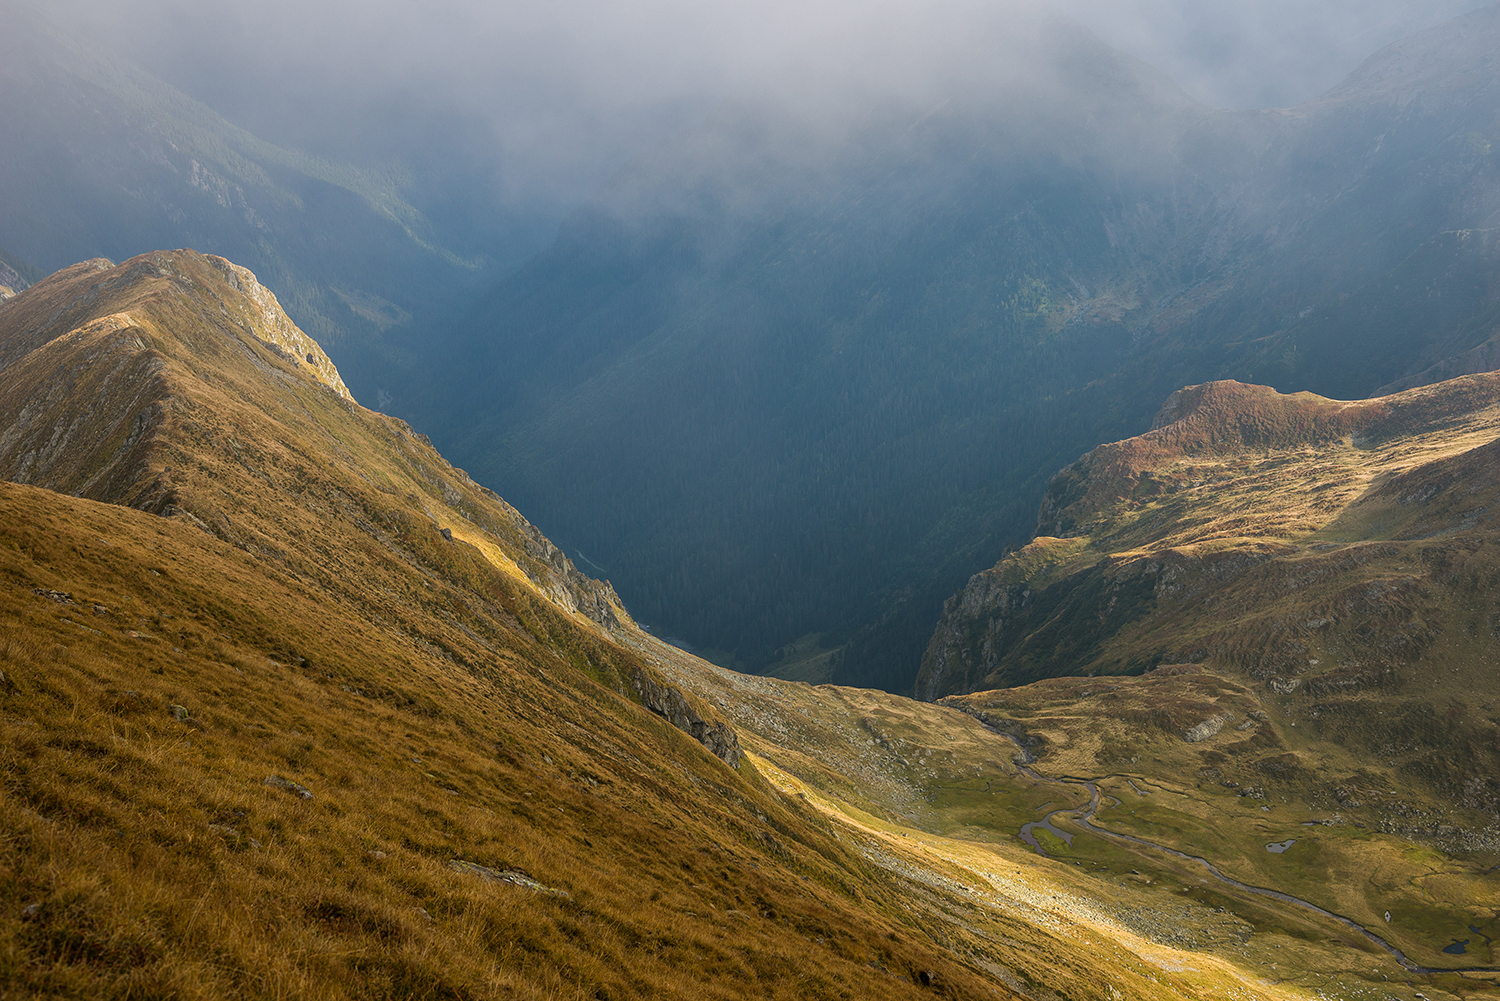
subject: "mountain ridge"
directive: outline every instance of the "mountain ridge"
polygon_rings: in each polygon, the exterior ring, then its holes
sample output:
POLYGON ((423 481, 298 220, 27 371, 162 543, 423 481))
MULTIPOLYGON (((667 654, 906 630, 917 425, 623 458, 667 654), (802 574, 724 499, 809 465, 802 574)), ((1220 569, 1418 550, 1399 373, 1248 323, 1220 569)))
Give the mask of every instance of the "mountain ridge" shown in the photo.
POLYGON ((0 974, 34 993, 126 997, 146 991, 200 998, 297 996, 602 997, 1011 997, 1056 987, 1086 1001, 1113 1001, 1112 983, 1144 999, 1211 998, 1237 986, 1276 1001, 1227 957, 1203 957, 1204 971, 1182 976, 1183 923, 1224 944, 1244 926, 1205 907, 1130 895, 1131 908, 1101 912, 1085 877, 1016 848, 933 839, 803 785, 774 761, 851 771, 843 794, 893 818, 919 804, 925 778, 872 719, 911 718, 928 737, 954 726, 996 781, 1015 781, 1008 742, 956 712, 878 694, 781 687, 785 702, 742 703, 719 671, 637 628, 605 582, 591 582, 510 506, 451 466, 404 422, 360 408, 286 333, 245 272, 189 250, 70 267, 0 305, 1 399, 25 431, 6 444, 7 470, 98 498, 0 482, 0 711, 4 711, 6 863, 0 877, 0 974), (788 735, 812 712, 824 760, 796 751, 788 735), (40 432, 74 435, 65 451, 40 432))

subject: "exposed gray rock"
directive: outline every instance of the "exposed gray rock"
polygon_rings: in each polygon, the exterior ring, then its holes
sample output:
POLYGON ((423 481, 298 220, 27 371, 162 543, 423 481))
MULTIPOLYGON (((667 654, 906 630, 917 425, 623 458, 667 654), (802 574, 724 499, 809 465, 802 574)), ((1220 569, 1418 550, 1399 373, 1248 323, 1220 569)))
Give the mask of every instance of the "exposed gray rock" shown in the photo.
POLYGON ((264 785, 285 790, 292 793, 305 800, 313 799, 313 793, 306 787, 276 775, 272 775, 266 778, 263 783, 264 785))
POLYGON ((634 684, 646 708, 662 716, 679 729, 687 733, 732 768, 737 768, 741 755, 741 749, 735 731, 722 721, 707 722, 697 713, 678 689, 659 683, 639 669, 634 676, 634 684))
POLYGON ((619 629, 621 625, 616 609, 624 607, 609 581, 599 581, 585 575, 536 527, 517 514, 517 527, 522 535, 522 543, 530 556, 546 565, 555 574, 555 583, 523 565, 529 576, 559 603, 577 610, 599 625, 611 631, 619 629))
MULTIPOLYGON (((18 294, 30 286, 28 282, 15 270, 0 260, 0 286, 7 287, 13 294, 18 294)), ((4 293, 0 293, 0 299, 9 298, 4 293)))
POLYGON ((1200 742, 1208 739, 1218 734, 1223 728, 1226 723, 1232 721, 1236 716, 1231 711, 1211 717, 1188 730, 1184 734, 1184 741, 1191 743, 1200 742))
POLYGON ((256 339, 269 348, 274 347, 280 355, 294 361, 304 358, 313 369, 317 379, 347 401, 353 402, 353 398, 333 364, 321 347, 296 326, 282 309, 275 295, 259 283, 252 272, 223 258, 209 255, 207 261, 225 275, 227 282, 243 294, 245 299, 227 304, 247 316, 255 330, 256 339))
POLYGON ((187 725, 202 730, 206 729, 201 721, 191 716, 190 712, 183 706, 176 704, 172 704, 169 708, 170 713, 174 719, 187 725))
POLYGON ((448 867, 456 872, 479 877, 490 881, 506 883, 546 895, 571 900, 571 895, 566 891, 546 886, 520 870, 499 870, 464 860, 455 859, 450 862, 448 867))

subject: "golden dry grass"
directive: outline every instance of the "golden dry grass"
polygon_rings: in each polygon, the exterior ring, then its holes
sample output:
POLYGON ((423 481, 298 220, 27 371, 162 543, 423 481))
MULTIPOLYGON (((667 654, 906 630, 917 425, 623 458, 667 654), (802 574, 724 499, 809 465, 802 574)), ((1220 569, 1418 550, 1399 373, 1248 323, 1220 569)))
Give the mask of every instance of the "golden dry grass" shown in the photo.
POLYGON ((826 821, 777 795, 749 766, 733 770, 637 701, 631 678, 653 668, 604 629, 634 630, 609 588, 584 579, 508 505, 451 467, 409 427, 344 400, 284 345, 298 343, 248 304, 223 264, 185 252, 72 268, 0 308, 0 403, 12 432, 0 450, 11 475, 167 514, 169 518, 11 483, 0 487, 0 727, 3 770, 0 981, 14 996, 145 997, 801 997, 998 996, 988 979, 934 942, 883 872, 824 832, 826 821), (564 898, 450 869, 455 859, 527 874, 564 898), (308 788, 311 800, 265 782, 272 776, 308 788))
POLYGON ((2 980, 24 993, 70 996, 291 997, 892 996, 917 988, 893 980, 872 992, 866 964, 941 971, 958 994, 982 991, 976 978, 898 920, 883 881, 753 778, 732 772, 682 733, 539 647, 509 662, 464 668, 420 650, 397 628, 381 628, 304 593, 284 573, 181 524, 10 484, 0 488, 0 608, 4 617, 4 898, 2 980), (453 858, 520 870, 573 896, 569 902, 448 870, 453 858), (273 774, 307 786, 311 800, 262 784, 273 774), (38 588, 73 595, 69 605, 32 592, 38 588))

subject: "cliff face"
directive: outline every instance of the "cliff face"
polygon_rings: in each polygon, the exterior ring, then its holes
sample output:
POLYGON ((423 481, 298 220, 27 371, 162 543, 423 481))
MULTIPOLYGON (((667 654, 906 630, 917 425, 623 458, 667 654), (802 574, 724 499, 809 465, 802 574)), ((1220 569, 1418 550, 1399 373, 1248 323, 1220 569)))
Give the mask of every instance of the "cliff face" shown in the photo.
MULTIPOLYGON (((1278 688, 1325 690, 1391 685, 1420 673, 1430 645, 1481 590, 1470 577, 1487 565, 1495 534, 1493 458, 1500 429, 1500 375, 1488 373, 1353 404, 1229 382, 1190 387, 1171 396, 1148 434, 1095 449, 1054 476, 1040 509, 1036 540, 978 576, 948 601, 923 661, 917 692, 925 698, 1017 685, 1048 677, 1141 673, 1160 663, 1201 663, 1278 688)), ((1472 625, 1492 634, 1488 609, 1472 625)))

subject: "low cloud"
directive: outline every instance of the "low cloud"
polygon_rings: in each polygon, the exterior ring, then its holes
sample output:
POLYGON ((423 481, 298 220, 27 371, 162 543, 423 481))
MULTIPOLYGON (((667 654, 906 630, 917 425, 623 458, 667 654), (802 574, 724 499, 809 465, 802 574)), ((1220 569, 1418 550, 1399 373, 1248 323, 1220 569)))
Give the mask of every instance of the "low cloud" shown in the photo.
POLYGON ((1160 68, 1202 102, 1225 107, 1282 106, 1306 100, 1331 86, 1369 54, 1391 40, 1476 6, 1462 0, 1058 0, 1056 9, 1032 2, 877 0, 639 0, 631 4, 576 0, 545 4, 499 0, 266 0, 251 4, 205 4, 183 0, 142 0, 128 5, 98 0, 49 0, 46 10, 71 30, 124 54, 263 137, 283 144, 353 159, 419 161, 422 170, 484 180, 505 199, 574 204, 632 159, 726 102, 772 99, 812 108, 891 98, 919 103, 964 77, 1028 74, 1024 51, 1007 43, 1059 8, 1111 44, 1160 68))

